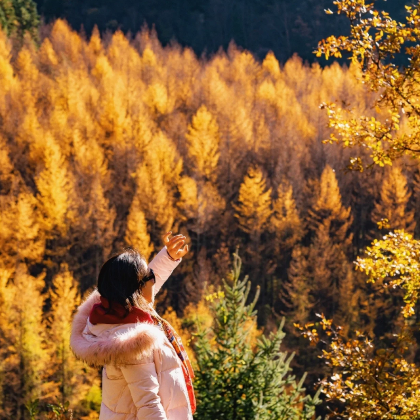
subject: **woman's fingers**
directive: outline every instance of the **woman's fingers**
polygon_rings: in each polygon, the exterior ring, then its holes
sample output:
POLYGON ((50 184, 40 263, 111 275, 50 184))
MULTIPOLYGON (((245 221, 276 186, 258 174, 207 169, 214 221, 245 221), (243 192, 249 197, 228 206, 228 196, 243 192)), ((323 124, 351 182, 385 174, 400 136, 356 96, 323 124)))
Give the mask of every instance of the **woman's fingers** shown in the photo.
POLYGON ((172 246, 178 242, 186 239, 185 236, 181 235, 177 235, 173 237, 165 244, 168 246, 172 246))
POLYGON ((172 231, 167 232, 163 237, 163 240, 165 245, 169 242, 171 234, 172 234, 172 231))
POLYGON ((173 251, 176 255, 179 258, 183 257, 188 251, 189 247, 188 244, 185 244, 185 240, 181 241, 183 242, 177 242, 174 247, 173 251))
POLYGON ((185 238, 181 237, 170 241, 167 245, 167 248, 168 250, 176 253, 185 243, 185 238))
POLYGON ((188 244, 186 244, 183 249, 180 249, 177 254, 179 258, 181 258, 185 256, 189 249, 189 248, 188 244))

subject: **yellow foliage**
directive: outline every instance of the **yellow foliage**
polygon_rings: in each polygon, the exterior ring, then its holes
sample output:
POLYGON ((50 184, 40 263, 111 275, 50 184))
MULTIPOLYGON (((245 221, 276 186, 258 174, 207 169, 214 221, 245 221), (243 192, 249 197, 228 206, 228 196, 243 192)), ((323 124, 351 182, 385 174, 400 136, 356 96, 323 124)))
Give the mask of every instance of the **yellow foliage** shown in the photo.
POLYGON ((271 204, 271 188, 267 190, 266 183, 262 172, 260 168, 256 168, 250 167, 239 190, 239 205, 233 205, 236 211, 235 216, 238 220, 240 227, 244 232, 258 234, 262 232, 266 226, 272 213, 271 204))
POLYGON ((320 183, 320 190, 315 203, 313 207, 314 211, 326 210, 330 212, 338 212, 342 210, 341 196, 337 180, 335 175, 335 171, 331 167, 330 165, 326 165, 322 173, 320 183))
POLYGON ((54 278, 52 282, 52 287, 49 292, 50 296, 50 304, 51 306, 49 319, 50 325, 50 332, 56 339, 56 345, 61 345, 62 342, 66 348, 69 341, 69 335, 72 316, 74 311, 80 303, 80 296, 76 285, 67 265, 63 264, 59 273, 54 278))
POLYGON ((372 212, 372 222, 377 223, 385 217, 388 221, 388 229, 403 229, 408 232, 413 232, 416 225, 414 218, 414 211, 407 209, 411 195, 408 188, 407 180, 401 169, 398 165, 394 165, 387 172, 382 183, 379 200, 375 202, 374 208, 372 212))
POLYGON ((39 201, 42 208, 44 217, 41 221, 48 231, 56 228, 63 232, 67 229, 67 222, 73 219, 72 208, 72 198, 74 186, 73 180, 70 172, 68 171, 65 158, 62 154, 59 146, 55 139, 48 133, 45 135, 44 162, 44 168, 39 174, 36 179, 36 184, 40 194, 39 201))
POLYGON ((330 229, 328 234, 333 240, 343 244, 346 242, 348 244, 351 239, 347 234, 352 221, 351 208, 345 208, 342 203, 341 195, 337 179, 335 175, 335 171, 327 164, 322 173, 317 193, 315 196, 313 205, 309 212, 309 219, 312 229, 316 228, 320 224, 324 225, 324 229, 330 229))
POLYGON ((9 90, 13 87, 14 81, 14 71, 12 66, 10 62, 11 54, 11 48, 8 40, 5 33, 0 29, 0 92, 2 93, 1 97, 9 90))
POLYGON ((193 117, 192 122, 188 129, 188 133, 186 137, 188 141, 188 151, 198 175, 205 177, 209 180, 215 181, 216 172, 215 174, 220 154, 219 151, 219 131, 217 123, 212 114, 207 110, 206 106, 202 105, 193 117))
POLYGON ((211 222, 215 219, 226 206, 225 200, 221 196, 217 189, 212 183, 203 181, 198 184, 193 178, 187 177, 182 177, 179 184, 180 199, 177 204, 180 210, 180 217, 191 222, 191 229, 197 233, 202 233, 209 227, 211 222))
POLYGON ((142 59, 143 66, 147 66, 154 67, 157 65, 157 61, 156 56, 152 49, 148 47, 146 47, 143 52, 142 59))
POLYGON ((302 222, 299 215, 293 195, 293 188, 286 180, 279 185, 277 192, 277 198, 273 204, 273 215, 271 219, 271 227, 275 233, 278 241, 278 251, 279 253, 287 249, 291 249, 302 237, 304 233, 302 222))
POLYGON ((0 181, 4 186, 9 185, 12 181, 14 177, 12 173, 13 171, 13 165, 10 158, 9 153, 9 149, 7 145, 6 139, 0 134, 0 181))
POLYGON ((73 132, 73 139, 74 153, 76 161, 80 166, 80 168, 84 173, 92 176, 96 174, 105 179, 108 172, 107 162, 103 150, 94 138, 83 138, 80 130, 76 129, 73 132))
POLYGON ((37 205, 37 201, 31 193, 27 192, 21 192, 14 200, 13 197, 0 208, 0 219, 2 222, 0 225, 0 253, 3 266, 9 268, 16 266, 16 263, 23 262, 30 264, 41 262, 44 255, 45 245, 45 239, 39 223, 36 209, 37 205))
POLYGON ((180 198, 178 202, 178 205, 181 210, 181 215, 187 220, 193 218, 197 214, 198 208, 198 190, 196 181, 192 178, 187 176, 183 176, 180 180, 178 187, 180 194, 180 198))
POLYGON ((49 291, 50 303, 51 306, 47 316, 48 351, 50 356, 47 372, 50 380, 48 390, 50 395, 67 399, 73 407, 77 406, 88 392, 96 375, 95 369, 88 368, 81 362, 77 360, 70 349, 70 334, 73 314, 81 300, 77 285, 67 265, 63 264, 60 268, 60 270, 53 279, 52 287, 49 291))
POLYGON ((58 59, 53 47, 49 38, 45 38, 42 44, 41 45, 39 52, 39 59, 41 64, 47 67, 53 67, 57 66, 58 62, 58 59))
POLYGON ((89 41, 88 48, 88 50, 92 55, 91 59, 96 56, 102 55, 104 52, 101 38, 100 33, 97 26, 95 25, 94 29, 93 29, 91 37, 89 41))
POLYGON ((264 80, 258 88, 257 95, 257 97, 267 101, 271 104, 275 104, 277 101, 277 91, 276 93, 275 85, 269 80, 264 80))
POLYGON ((153 251, 153 245, 150 241, 150 236, 148 232, 147 223, 144 213, 141 211, 140 198, 135 196, 132 203, 127 221, 127 227, 125 237, 127 244, 136 249, 143 255, 147 261, 153 251))
POLYGON ((74 31, 72 31, 68 24, 64 21, 58 18, 54 23, 51 34, 51 39, 54 50, 58 52, 73 64, 77 65, 81 62, 82 56, 81 52, 82 50, 82 41, 79 35, 74 31))
POLYGON ((173 108, 173 104, 171 104, 168 97, 168 93, 166 87, 161 83, 155 83, 150 85, 145 95, 145 103, 149 105, 152 109, 158 113, 163 114, 171 112, 173 108))
POLYGON ((44 273, 37 277, 29 275, 24 264, 18 264, 13 275, 9 272, 0 269, 0 297, 2 301, 1 316, 2 333, 0 351, 1 368, 5 375, 4 379, 8 382, 8 393, 13 395, 12 404, 5 410, 21 410, 25 402, 32 399, 45 397, 45 389, 47 385, 43 383, 43 375, 48 363, 48 354, 45 348, 45 329, 43 325, 43 311, 44 297, 41 293, 44 286, 44 273), (18 365, 20 369, 15 370, 7 368, 18 365))
POLYGON ((37 93, 37 83, 39 83, 39 72, 37 66, 33 63, 32 54, 27 48, 23 48, 19 53, 16 62, 16 66, 20 80, 21 96, 22 105, 27 107, 36 99, 37 93))
POLYGON ((273 78, 278 78, 281 76, 281 72, 278 60, 276 58, 273 52, 270 51, 266 56, 264 60, 263 59, 262 68, 267 71, 268 71, 273 78))
POLYGON ((148 147, 145 151, 144 155, 145 159, 138 167, 136 172, 137 188, 137 193, 141 204, 141 208, 148 220, 156 221, 162 233, 167 232, 172 226, 174 219, 174 204, 173 193, 178 182, 182 167, 182 161, 179 157, 175 147, 169 138, 159 131, 153 138, 152 143, 152 147, 148 147), (146 198, 153 197, 153 200, 146 198))

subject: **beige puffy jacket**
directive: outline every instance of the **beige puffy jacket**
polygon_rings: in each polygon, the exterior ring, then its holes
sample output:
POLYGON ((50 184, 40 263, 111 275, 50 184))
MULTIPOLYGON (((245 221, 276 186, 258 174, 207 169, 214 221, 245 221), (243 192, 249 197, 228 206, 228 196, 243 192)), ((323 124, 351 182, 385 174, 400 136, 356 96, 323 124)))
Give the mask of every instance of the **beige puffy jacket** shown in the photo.
MULTIPOLYGON (((102 401, 100 415, 100 420, 192 420, 191 410, 180 360, 163 332, 157 326, 145 323, 127 324, 91 324, 88 318, 93 305, 100 302, 98 292, 94 291, 79 308, 74 318, 71 337, 71 347, 76 356, 92 366, 103 366, 102 377, 102 401)), ((164 247, 149 265, 154 270, 156 278, 155 293, 157 293, 179 262, 171 261, 164 247)))

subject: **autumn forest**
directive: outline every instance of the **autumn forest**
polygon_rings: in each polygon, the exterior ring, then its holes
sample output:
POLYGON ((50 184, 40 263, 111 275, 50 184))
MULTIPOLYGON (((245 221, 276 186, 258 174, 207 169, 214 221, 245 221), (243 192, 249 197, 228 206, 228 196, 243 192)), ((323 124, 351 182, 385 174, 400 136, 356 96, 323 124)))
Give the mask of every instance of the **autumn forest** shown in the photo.
MULTIPOLYGON (((354 269, 354 261, 374 239, 382 238, 383 218, 387 218, 386 229, 401 229, 420 236, 420 169, 418 161, 406 158, 388 167, 349 173, 346 168, 353 151, 321 142, 329 137, 328 116, 320 106, 322 102, 352 103, 356 112, 374 116, 380 111, 371 106, 378 97, 360 83, 360 70, 355 66, 306 64, 296 55, 281 64, 270 51, 262 61, 231 43, 228 49, 201 59, 189 48, 173 43, 163 47, 154 31, 145 29, 131 38, 119 31, 102 36, 96 28, 89 37, 72 30, 64 20, 45 27, 38 46, 26 40, 18 47, 0 30, 0 418, 28 418, 27 401, 68 401, 80 418, 96 418, 100 402, 100 373, 76 360, 69 349, 69 333, 73 313, 85 295, 95 286, 99 270, 106 258, 128 246, 138 249, 149 262, 162 246, 162 235, 170 230, 187 236, 191 250, 157 298, 157 310, 182 329, 187 342, 194 340, 184 321, 197 312, 206 317, 206 295, 218 291, 232 266, 232 254, 237 251, 254 293, 259 290, 257 326, 260 335, 276 330, 281 318, 285 316, 284 348, 297 353, 292 364, 297 373, 309 372, 305 383, 308 393, 314 394, 316 381, 326 374, 325 367, 294 325, 311 322, 321 313, 342 325, 344 337, 357 328, 374 337, 389 337, 401 323, 402 293, 389 293, 366 281, 366 275, 354 269)), ((412 360, 418 361, 417 346, 412 347, 412 360)))

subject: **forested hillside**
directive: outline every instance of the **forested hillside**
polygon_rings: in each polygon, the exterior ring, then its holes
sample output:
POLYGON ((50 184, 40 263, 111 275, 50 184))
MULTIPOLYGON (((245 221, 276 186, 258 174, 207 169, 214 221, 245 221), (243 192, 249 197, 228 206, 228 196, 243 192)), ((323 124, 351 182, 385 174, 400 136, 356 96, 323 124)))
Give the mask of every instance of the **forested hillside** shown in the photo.
POLYGON ((333 318, 347 330, 358 328, 380 335, 391 330, 401 305, 386 294, 375 294, 375 285, 366 285, 364 276, 354 270, 352 261, 372 239, 382 236, 375 223, 387 216, 391 227, 418 233, 416 222, 420 211, 420 175, 417 162, 410 161, 381 170, 344 174, 350 151, 321 144, 328 136, 327 117, 318 105, 324 101, 352 102, 365 114, 378 112, 369 108, 375 98, 358 83, 356 70, 352 67, 305 65, 297 55, 282 65, 271 52, 259 63, 251 53, 232 47, 208 59, 199 59, 192 50, 175 44, 163 48, 154 32, 142 31, 131 42, 120 32, 102 39, 96 30, 87 41, 58 19, 38 49, 28 42, 22 49, 14 49, 4 33, 0 33, 0 307, 1 410, 21 414, 24 400, 41 392, 48 399, 59 391, 74 405, 82 404, 88 412, 98 390, 97 373, 75 362, 68 350, 68 335, 71 316, 83 293, 94 286, 102 263, 113 253, 127 246, 137 247, 149 261, 161 245, 161 235, 169 230, 185 234, 192 248, 157 300, 160 313, 172 306, 180 318, 188 304, 201 302, 205 284, 217 286, 230 268, 231 255, 237 247, 254 290, 260 285, 259 324, 266 332, 274 329, 280 315, 286 315, 287 347, 298 352, 296 359, 301 368, 318 376, 321 367, 294 330, 293 322, 306 323, 317 311, 333 318))

